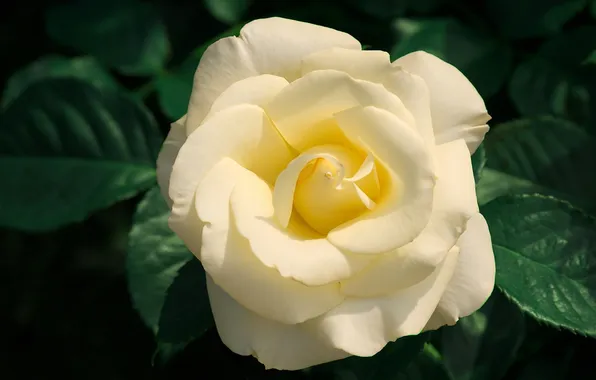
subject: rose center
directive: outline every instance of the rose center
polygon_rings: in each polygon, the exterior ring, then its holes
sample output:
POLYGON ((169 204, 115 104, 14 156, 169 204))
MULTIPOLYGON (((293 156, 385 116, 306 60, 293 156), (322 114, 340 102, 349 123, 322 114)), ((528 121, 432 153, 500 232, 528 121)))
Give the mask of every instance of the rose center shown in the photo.
POLYGON ((319 233, 325 235, 334 228, 358 216, 375 206, 374 200, 378 197, 379 192, 378 181, 372 156, 364 160, 361 155, 345 147, 334 145, 313 148, 321 153, 307 163, 301 171, 296 184, 293 201, 295 210, 310 227, 319 233))

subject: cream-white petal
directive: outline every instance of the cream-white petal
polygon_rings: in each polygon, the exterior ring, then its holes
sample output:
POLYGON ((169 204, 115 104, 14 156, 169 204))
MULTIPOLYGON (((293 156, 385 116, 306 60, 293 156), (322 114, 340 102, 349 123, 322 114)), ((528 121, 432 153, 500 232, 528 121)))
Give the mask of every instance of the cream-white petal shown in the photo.
POLYGON ((211 278, 207 275, 207 288, 217 330, 222 341, 230 350, 240 355, 254 355, 267 369, 290 370, 298 370, 347 357, 349 354, 344 351, 332 347, 326 339, 319 335, 305 324, 283 324, 260 316, 243 307, 213 282, 211 278))
POLYGON ((314 53, 304 58, 302 62, 302 75, 319 70, 335 70, 347 73, 353 78, 378 83, 382 83, 387 74, 393 69, 391 63, 390 58, 388 53, 383 51, 367 50, 359 50, 340 48, 332 48, 314 53))
POLYGON ((301 236, 294 233, 279 224, 274 214, 273 199, 269 186, 255 176, 245 178, 243 182, 238 183, 231 197, 231 205, 236 225, 240 234, 247 239, 255 256, 267 267, 276 269, 282 277, 295 280, 312 287, 328 284, 334 284, 334 289, 339 289, 337 282, 356 273, 370 262, 370 258, 342 252, 325 238, 301 236))
POLYGON ((489 128, 487 123, 491 118, 487 112, 483 99, 472 84, 458 69, 435 56, 422 51, 416 51, 394 61, 394 65, 402 67, 409 72, 419 76, 425 81, 429 89, 434 133, 437 144, 441 144, 461 138, 465 140, 472 154, 480 144, 489 128))
POLYGON ((480 309, 492 293, 495 282, 495 260, 488 226, 482 214, 478 213, 468 221, 466 230, 458 240, 457 245, 461 251, 454 274, 437 308, 436 324, 428 326, 438 328, 438 322, 451 325, 457 322, 459 318, 465 317, 480 309))
POLYGON ((380 257, 361 272, 342 283, 342 292, 347 295, 368 297, 387 293, 410 285, 424 278, 431 273, 455 244, 465 230, 469 219, 478 214, 478 209, 475 192, 475 185, 469 152, 464 141, 460 139, 433 148, 436 161, 436 182, 432 213, 428 224, 412 242, 380 257))
POLYGON ((271 100, 285 87, 289 84, 285 78, 268 74, 264 74, 258 76, 250 77, 239 81, 229 86, 214 102, 208 114, 205 118, 205 121, 218 112, 230 107, 241 104, 251 104, 259 106, 263 106, 271 100))
POLYGON ((336 113, 355 107, 373 106, 387 111, 395 115, 410 127, 415 123, 412 115, 405 107, 399 98, 379 84, 352 78, 346 73, 334 70, 319 70, 307 74, 293 82, 282 90, 269 104, 264 107, 278 129, 288 143, 295 148, 301 151, 319 145, 325 144, 342 143, 330 140, 341 134, 336 125, 332 123, 321 125, 324 121, 332 119, 336 113))
POLYGON ((276 269, 265 266, 254 254, 249 241, 238 232, 234 213, 230 208, 235 189, 242 189, 248 193, 254 194, 257 186, 268 187, 261 179, 229 158, 225 158, 217 164, 200 185, 196 195, 196 209, 200 220, 205 223, 202 232, 201 246, 199 250, 194 250, 195 246, 186 244, 200 260, 205 270, 213 279, 216 284, 221 287, 238 302, 248 309, 266 318, 289 324, 301 323, 324 313, 341 303, 344 297, 339 293, 339 285, 307 286, 290 278, 283 278, 276 269))
POLYGON ((162 146, 157 159, 156 168, 157 180, 161 193, 168 204, 171 208, 172 202, 169 196, 169 185, 174 163, 182 146, 186 140, 187 136, 185 130, 186 114, 182 118, 171 124, 170 130, 162 146))
POLYGON ((393 67, 393 69, 388 71, 382 82, 387 89, 399 97, 405 106, 412 114, 415 120, 418 129, 429 147, 435 147, 435 139, 433 127, 433 121, 431 113, 431 97, 428 87, 422 78, 406 71, 399 67, 393 67))
POLYGON ((373 298, 349 298, 337 307, 312 322, 323 334, 328 336, 334 347, 359 356, 371 356, 377 353, 388 343, 401 337, 420 333, 432 315, 453 274, 457 261, 459 250, 454 247, 432 274, 419 283, 390 295, 373 298))
POLYGON ((388 189, 381 189, 381 194, 374 209, 330 231, 327 237, 331 242, 342 249, 357 253, 370 253, 377 254, 391 251, 412 241, 427 225, 432 211, 433 193, 435 182, 434 171, 429 153, 420 135, 392 113, 375 107, 355 108, 339 113, 335 117, 340 128, 353 143, 374 154, 379 161, 384 165, 392 178, 393 184, 384 186, 388 189))
POLYGON ((476 197, 474 176, 470 157, 465 142, 460 139, 434 147, 434 153, 437 179, 433 201, 432 213, 428 224, 418 237, 408 244, 400 248, 402 254, 417 257, 417 260, 425 261, 433 265, 441 261, 446 252, 455 245, 457 240, 465 230, 468 220, 478 212, 478 206, 476 197))
POLYGON ((243 27, 239 37, 229 37, 221 39, 208 47, 202 56, 194 78, 193 88, 188 110, 187 130, 192 131, 200 125, 215 100, 227 88, 234 83, 249 77, 264 74, 282 76, 291 81, 297 78, 300 72, 300 66, 303 58, 317 51, 337 47, 360 50, 361 44, 350 35, 333 29, 288 19, 274 17, 251 21, 243 27))
POLYGON ((241 104, 226 109, 216 114, 190 135, 180 150, 174 163, 169 186, 169 195, 173 202, 172 213, 170 223, 176 223, 177 219, 184 220, 190 208, 195 191, 202 180, 215 164, 225 157, 230 157, 272 183, 283 168, 293 157, 286 144, 261 108, 255 105, 241 104))

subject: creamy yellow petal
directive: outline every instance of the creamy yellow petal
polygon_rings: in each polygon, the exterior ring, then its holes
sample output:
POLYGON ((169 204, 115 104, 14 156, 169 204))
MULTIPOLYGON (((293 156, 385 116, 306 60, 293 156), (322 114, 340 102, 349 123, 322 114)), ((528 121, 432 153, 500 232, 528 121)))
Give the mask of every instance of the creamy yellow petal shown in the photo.
POLYGON ((328 341, 304 324, 283 324, 260 316, 243 307, 215 284, 211 278, 207 275, 207 288, 216 325, 219 334, 224 344, 235 353, 242 355, 254 355, 267 369, 292 370, 297 370, 347 357, 349 354, 330 345, 328 341))
POLYGON ((244 104, 229 108, 216 114, 190 135, 180 150, 174 163, 169 186, 169 195, 173 202, 171 223, 175 223, 177 219, 184 220, 191 206, 192 199, 199 184, 212 167, 224 157, 230 157, 272 183, 283 168, 293 158, 286 144, 275 129, 262 109, 257 106, 244 104))
MULTIPOLYGON (((207 120, 216 113, 232 106, 243 104, 251 104, 259 106, 263 106, 273 99, 281 90, 289 84, 285 78, 267 74, 247 78, 234 83, 223 92, 214 102, 208 114, 204 119, 207 120)), ((193 132, 190 129, 189 133, 193 132)))
POLYGON ((372 152, 388 171, 393 183, 381 189, 381 195, 374 209, 330 232, 328 238, 335 246, 357 253, 371 253, 375 254, 388 252, 410 242, 421 232, 428 222, 432 211, 434 180, 434 172, 429 154, 420 135, 392 113, 374 107, 356 108, 339 113, 335 117, 340 128, 354 144, 363 146, 366 151, 372 152))
POLYGON ((434 133, 437 144, 441 144, 461 138, 465 140, 472 154, 480 144, 489 128, 486 123, 490 120, 484 101, 472 84, 458 69, 435 56, 422 51, 416 51, 394 61, 394 65, 402 67, 410 73, 420 76, 426 83, 429 89, 434 133))
POLYGON ((301 151, 317 145, 342 142, 329 141, 329 136, 334 136, 334 132, 327 130, 335 128, 335 135, 341 134, 336 125, 332 123, 321 125, 320 123, 333 118, 336 113, 358 106, 372 106, 389 111, 398 117, 410 126, 414 126, 414 118, 397 97, 379 84, 355 79, 343 72, 332 70, 320 70, 309 73, 293 82, 282 90, 269 104, 264 107, 278 129, 289 144, 301 151))
POLYGON ((321 334, 328 336, 334 347, 359 356, 371 356, 377 353, 388 343, 401 337, 420 333, 433 313, 453 274, 457 261, 458 249, 453 249, 433 273, 417 284, 387 296, 374 298, 349 298, 340 305, 322 316, 310 322, 320 330, 321 334))
POLYGON ((445 324, 453 325, 460 318, 467 316, 479 309, 486 301, 492 293, 495 282, 495 262, 489 229, 483 216, 478 212, 468 222, 466 230, 457 243, 460 253, 455 271, 437 308, 436 312, 435 323, 428 326, 430 328, 437 328, 445 324))
POLYGON ((248 239, 241 235, 236 227, 235 213, 229 208, 236 188, 249 194, 259 195, 259 190, 269 188, 261 179, 229 158, 225 158, 213 168, 201 184, 196 194, 196 208, 199 219, 205 223, 202 231, 201 248, 192 252, 201 260, 206 272, 213 278, 216 284, 221 287, 238 302, 248 309, 265 318, 291 324, 299 323, 322 314, 341 303, 343 299, 339 292, 339 285, 307 286, 290 278, 283 278, 276 269, 265 266, 254 254, 248 239))
MULTIPOLYGON (((299 236, 280 226, 275 217, 271 191, 267 185, 256 177, 247 176, 244 181, 237 184, 231 197, 231 205, 236 225, 240 234, 247 239, 254 254, 265 266, 276 269, 284 278, 290 278, 310 286, 316 286, 333 283, 351 276, 362 268, 371 260, 367 257, 345 254, 323 238, 311 238, 299 236)), ((335 284, 334 289, 339 290, 339 285, 335 284)))
POLYGON ((194 130, 201 124, 216 98, 232 84, 249 77, 264 74, 283 76, 291 81, 299 75, 301 62, 304 57, 317 51, 337 47, 360 50, 361 46, 357 40, 345 33, 324 27, 292 20, 274 17, 250 22, 243 27, 239 37, 230 37, 224 38, 209 46, 202 56, 194 78, 193 88, 188 110, 187 129, 194 130))
POLYGON ((383 51, 367 50, 359 50, 340 48, 331 48, 331 49, 320 51, 312 54, 304 58, 302 64, 302 75, 318 70, 335 70, 347 73, 353 78, 378 83, 382 83, 389 72, 393 70, 390 59, 389 54, 383 51))

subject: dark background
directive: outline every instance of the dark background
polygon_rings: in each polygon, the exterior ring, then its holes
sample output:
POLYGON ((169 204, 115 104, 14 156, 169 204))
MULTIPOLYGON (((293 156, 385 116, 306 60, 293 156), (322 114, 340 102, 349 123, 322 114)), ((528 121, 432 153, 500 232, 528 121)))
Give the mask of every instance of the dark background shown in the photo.
MULTIPOLYGON (((254 359, 235 355, 224 347, 213 328, 169 364, 152 366, 152 357, 155 347, 152 334, 133 309, 127 291, 124 267, 128 233, 134 209, 140 198, 138 196, 96 213, 87 220, 52 232, 32 234, 8 229, 0 229, 0 325, 2 329, 0 355, 0 379, 138 379, 153 378, 256 379, 279 378, 278 371, 267 371, 254 359)), ((410 3, 387 0, 383 13, 369 7, 374 1, 291 0, 269 1, 255 0, 242 20, 278 15, 306 20, 342 30, 353 35, 369 48, 390 51, 398 38, 393 27, 394 18, 401 15, 453 17, 470 26, 481 24, 482 29, 499 31, 498 22, 482 1, 447 0, 435 10, 423 13, 425 0, 410 3)), ((596 346, 592 340, 544 326, 525 316, 528 335, 519 351, 518 359, 504 376, 509 379, 524 378, 524 369, 530 361, 542 370, 535 372, 537 379, 589 379, 596 371, 594 364, 596 346), (549 372, 549 366, 562 362, 571 372, 559 375, 549 372)), ((10 75, 23 66, 46 54, 77 55, 73 51, 53 42, 45 32, 44 16, 48 8, 65 1, 31 0, 2 4, 0 8, 0 84, 3 88, 10 75)), ((213 17, 200 0, 154 0, 166 26, 172 46, 171 66, 182 62, 190 52, 230 27, 213 17)), ((486 101, 495 124, 519 117, 504 86, 486 101)), ((537 37, 506 42, 514 53, 514 65, 536 50, 545 39, 537 37)), ((154 93, 144 99, 157 119, 165 136, 170 120, 160 109, 154 93)), ((142 87, 146 79, 112 74, 131 91, 142 87)), ((564 26, 569 29, 587 23, 590 16, 583 11, 564 26)), ((282 375, 288 379, 307 378, 307 373, 295 372, 282 375)))

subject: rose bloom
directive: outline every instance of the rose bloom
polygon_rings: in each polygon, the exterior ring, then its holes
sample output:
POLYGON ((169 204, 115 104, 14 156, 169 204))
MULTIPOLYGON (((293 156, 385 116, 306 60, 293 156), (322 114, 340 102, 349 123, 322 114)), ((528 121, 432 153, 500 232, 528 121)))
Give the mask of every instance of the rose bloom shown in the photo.
POLYGON ((221 38, 206 50, 196 72, 187 115, 173 124, 158 159, 158 182, 172 210, 168 224, 202 263, 207 275, 207 288, 217 329, 224 344, 239 355, 253 355, 268 368, 299 369, 353 355, 372 356, 395 339, 452 324, 480 308, 494 289, 495 266, 489 231, 477 204, 471 157, 489 129, 487 107, 471 83, 455 67, 425 52, 414 52, 391 62, 387 52, 362 50, 360 42, 345 33, 315 25, 279 18, 255 20, 244 27, 238 37, 221 38))

